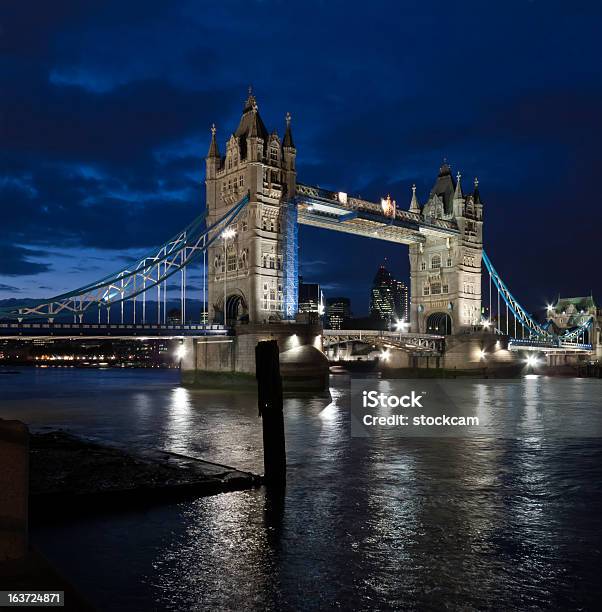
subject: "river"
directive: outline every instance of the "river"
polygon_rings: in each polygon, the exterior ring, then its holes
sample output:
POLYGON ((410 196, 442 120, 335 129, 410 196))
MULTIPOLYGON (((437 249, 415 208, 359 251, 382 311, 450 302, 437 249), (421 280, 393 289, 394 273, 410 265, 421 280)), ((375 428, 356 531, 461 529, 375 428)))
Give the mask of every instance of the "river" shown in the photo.
MULTIPOLYGON (((119 512, 33 529, 32 542, 101 610, 244 610, 385 609, 432 610, 595 609, 602 594, 602 440, 598 438, 542 438, 531 416, 524 420, 521 437, 425 438, 350 438, 349 377, 331 377, 331 397, 286 397, 285 406, 288 470, 287 488, 282 498, 269 497, 263 489, 231 493, 137 511, 119 512)), ((0 418, 19 418, 35 428, 58 427, 84 435, 174 451, 257 472, 262 472, 261 429, 254 394, 188 390, 179 386, 177 370, 91 370, 23 368, 19 374, 0 376, 0 418)), ((602 380, 530 378, 517 381, 474 381, 474 395, 503 417, 508 389, 554 420, 573 410, 587 419, 601 410, 602 380)))

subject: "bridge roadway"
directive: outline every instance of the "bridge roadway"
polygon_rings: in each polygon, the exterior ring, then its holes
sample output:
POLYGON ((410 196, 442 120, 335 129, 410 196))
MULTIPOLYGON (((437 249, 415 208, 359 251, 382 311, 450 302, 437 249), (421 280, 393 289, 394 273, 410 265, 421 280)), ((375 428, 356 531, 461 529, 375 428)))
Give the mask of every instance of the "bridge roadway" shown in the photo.
POLYGON ((187 324, 183 325, 173 324, 116 324, 66 323, 30 322, 22 322, 18 323, 0 323, 0 339, 12 339, 27 338, 50 339, 55 338, 76 339, 80 338, 99 339, 103 338, 124 339, 138 338, 143 339, 151 339, 160 338, 171 339, 229 335, 231 330, 220 325, 187 324))
POLYGON ((445 337, 441 335, 398 332, 375 330, 323 330, 323 344, 324 348, 347 342, 360 342, 415 352, 419 351, 428 354, 439 355, 444 352, 445 342, 445 337))
POLYGON ((459 235, 459 229, 455 221, 425 217, 417 213, 394 208, 387 214, 383 209, 382 205, 345 194, 325 190, 321 188, 301 184, 297 184, 296 201, 298 208, 298 222, 303 225, 309 225, 372 238, 403 244, 424 243, 427 235, 443 238, 459 235))

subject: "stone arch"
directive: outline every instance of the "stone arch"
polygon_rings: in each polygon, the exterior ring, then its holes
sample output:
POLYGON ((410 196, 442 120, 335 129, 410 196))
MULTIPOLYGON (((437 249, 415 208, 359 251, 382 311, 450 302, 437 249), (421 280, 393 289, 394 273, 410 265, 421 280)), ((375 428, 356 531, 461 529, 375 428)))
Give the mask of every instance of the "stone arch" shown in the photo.
POLYGON ((426 320, 426 333, 442 335, 452 335, 452 318, 448 313, 440 312, 435 312, 430 314, 429 314, 426 320))
POLYGON ((226 320, 228 325, 233 325, 239 322, 243 322, 248 321, 248 304, 242 292, 238 292, 228 295, 226 301, 226 320))

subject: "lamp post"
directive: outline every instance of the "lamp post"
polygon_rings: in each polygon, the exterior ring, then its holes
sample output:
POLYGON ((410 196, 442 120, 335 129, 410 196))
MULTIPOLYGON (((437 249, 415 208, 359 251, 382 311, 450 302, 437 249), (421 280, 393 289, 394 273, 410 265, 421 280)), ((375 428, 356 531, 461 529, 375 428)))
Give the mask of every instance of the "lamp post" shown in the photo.
POLYGON ((227 324, 226 304, 227 296, 227 242, 228 238, 233 238, 237 232, 232 228, 226 228, 222 233, 222 237, 224 241, 224 292, 223 315, 223 322, 225 328, 227 324))
POLYGON ((399 320, 397 321, 395 326, 396 328, 399 332, 399 341, 401 341, 401 338, 402 332, 405 333, 409 327, 409 323, 404 319, 405 320, 399 320))

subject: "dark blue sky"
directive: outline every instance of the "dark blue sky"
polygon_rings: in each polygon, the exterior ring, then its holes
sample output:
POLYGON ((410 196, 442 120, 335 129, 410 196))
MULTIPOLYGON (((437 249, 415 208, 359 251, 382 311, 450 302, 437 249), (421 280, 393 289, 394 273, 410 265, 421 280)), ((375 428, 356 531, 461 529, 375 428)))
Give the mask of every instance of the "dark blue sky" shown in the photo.
MULTIPOLYGON (((377 199, 389 191, 401 206, 408 207, 413 182, 423 203, 444 156, 467 184, 478 175, 485 208, 485 247, 509 287, 532 310, 558 295, 602 294, 600 184, 602 125, 601 5, 597 2, 516 1, 496 2, 273 2, 44 1, 21 1, 0 6, 0 297, 40 297, 62 292, 117 268, 146 249, 159 244, 198 214, 204 204, 204 160, 212 121, 218 125, 221 146, 236 125, 249 84, 253 86, 264 122, 282 133, 285 111, 292 112, 300 181, 377 199)), ((303 227, 300 235, 303 277, 323 283, 327 295, 350 295, 355 313, 367 310, 368 290, 376 269, 385 256, 396 276, 407 278, 407 248, 303 227)))

